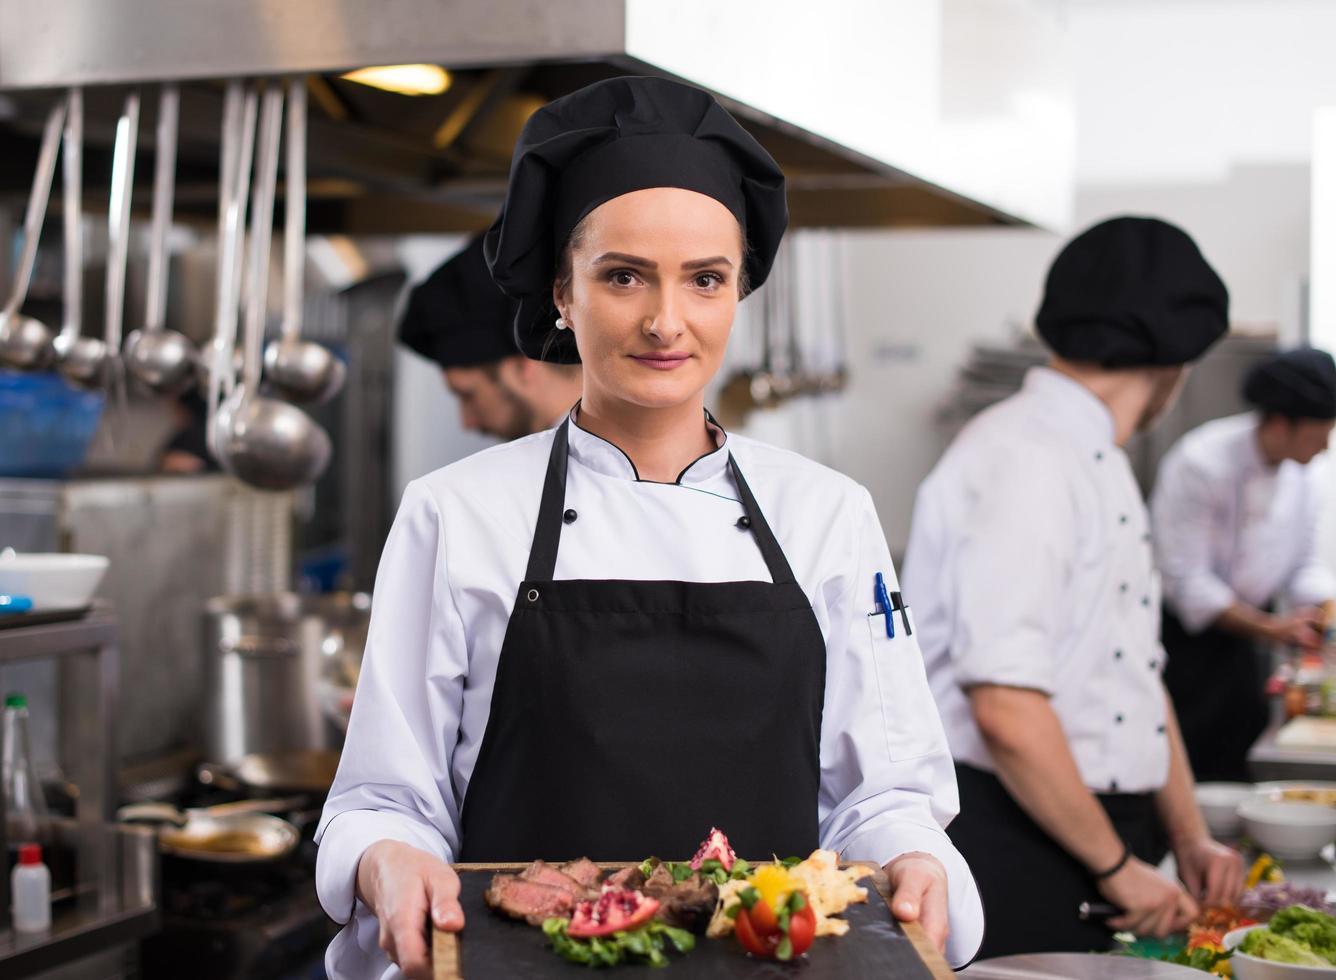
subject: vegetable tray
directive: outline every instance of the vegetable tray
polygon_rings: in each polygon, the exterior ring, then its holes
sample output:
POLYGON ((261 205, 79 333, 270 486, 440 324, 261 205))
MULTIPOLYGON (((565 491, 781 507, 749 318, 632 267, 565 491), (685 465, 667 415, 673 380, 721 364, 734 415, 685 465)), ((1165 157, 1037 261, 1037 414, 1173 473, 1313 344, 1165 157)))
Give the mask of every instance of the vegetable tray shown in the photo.
MULTIPOLYGON (((494 873, 522 871, 526 864, 483 865, 457 864, 466 923, 462 933, 433 932, 433 963, 435 980, 499 980, 516 977, 562 980, 595 974, 618 980, 622 978, 687 976, 704 980, 783 980, 790 977, 806 980, 848 980, 871 976, 884 980, 946 980, 955 976, 917 923, 898 923, 889 912, 889 885, 884 871, 866 864, 868 876, 860 881, 870 891, 867 903, 851 905, 842 915, 852 926, 844 937, 819 937, 802 960, 787 964, 753 959, 745 954, 733 936, 716 939, 699 938, 694 952, 674 956, 668 968, 626 964, 599 971, 565 961, 553 953, 541 929, 498 915, 486 906, 483 897, 494 873)), ((610 872, 627 865, 606 863, 603 868, 610 872)))

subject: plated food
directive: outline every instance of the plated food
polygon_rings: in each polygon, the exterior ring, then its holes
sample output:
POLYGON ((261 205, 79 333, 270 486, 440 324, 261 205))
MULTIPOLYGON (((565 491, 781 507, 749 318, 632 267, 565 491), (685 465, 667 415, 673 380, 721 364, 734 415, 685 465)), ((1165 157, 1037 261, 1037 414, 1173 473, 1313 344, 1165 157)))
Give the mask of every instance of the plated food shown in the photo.
POLYGON ((1301 905, 1293 905, 1275 913, 1268 924, 1233 931, 1226 938, 1226 946, 1233 950, 1232 965, 1235 976, 1241 980, 1278 977, 1336 977, 1336 918, 1326 913, 1301 905))
POLYGON ((552 950, 569 961, 592 966, 610 966, 622 963, 668 964, 671 957, 691 953, 699 935, 718 940, 736 937, 739 955, 788 963, 803 957, 818 938, 845 936, 850 924, 838 917, 850 904, 867 901, 867 889, 856 884, 870 869, 840 868, 837 853, 818 850, 805 859, 792 858, 756 864, 737 858, 723 833, 713 828, 690 862, 670 862, 654 858, 606 874, 588 858, 559 865, 536 860, 515 874, 494 874, 483 900, 495 912, 541 928, 552 950))

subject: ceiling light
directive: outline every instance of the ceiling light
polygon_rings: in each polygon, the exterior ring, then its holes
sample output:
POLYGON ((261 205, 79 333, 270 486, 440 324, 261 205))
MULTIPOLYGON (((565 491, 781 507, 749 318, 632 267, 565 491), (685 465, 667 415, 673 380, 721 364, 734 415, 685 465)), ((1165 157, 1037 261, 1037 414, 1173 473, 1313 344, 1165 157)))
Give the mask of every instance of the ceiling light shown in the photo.
POLYGON ((397 65, 366 67, 343 74, 342 78, 351 81, 404 95, 435 95, 444 92, 450 85, 452 80, 449 72, 439 66, 426 64, 397 65))

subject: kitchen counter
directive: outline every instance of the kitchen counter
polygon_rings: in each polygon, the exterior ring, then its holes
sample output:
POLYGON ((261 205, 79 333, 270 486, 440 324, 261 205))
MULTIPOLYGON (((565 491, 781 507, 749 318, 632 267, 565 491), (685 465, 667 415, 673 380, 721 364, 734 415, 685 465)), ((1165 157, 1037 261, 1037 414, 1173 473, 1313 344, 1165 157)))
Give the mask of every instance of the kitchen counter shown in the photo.
POLYGON ((1274 721, 1249 751, 1248 760, 1254 781, 1291 780, 1336 780, 1336 749, 1281 746, 1276 744, 1277 735, 1284 721, 1274 721))

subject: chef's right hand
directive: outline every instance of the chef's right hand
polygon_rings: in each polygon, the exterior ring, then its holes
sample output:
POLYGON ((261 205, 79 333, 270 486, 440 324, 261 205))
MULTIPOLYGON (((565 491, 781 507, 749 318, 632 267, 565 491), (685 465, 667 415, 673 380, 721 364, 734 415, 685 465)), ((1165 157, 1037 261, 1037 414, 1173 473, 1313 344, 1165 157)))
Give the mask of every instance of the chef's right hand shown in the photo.
POLYGON ((1321 625, 1323 621, 1323 611, 1317 607, 1301 607, 1273 617, 1271 626, 1268 632, 1270 640, 1279 644, 1295 647, 1305 651, 1316 651, 1322 646, 1323 640, 1321 625))
POLYGON ((440 930, 457 931, 464 926, 463 910, 458 900, 460 885, 456 872, 438 857, 399 841, 381 840, 368 847, 360 859, 356 875, 358 897, 374 911, 379 923, 379 946, 410 980, 432 980, 431 956, 426 927, 429 911, 432 923, 440 930))
POLYGON ((1162 937, 1182 930, 1197 917, 1199 909, 1196 902, 1181 886, 1162 875, 1153 866, 1131 857, 1120 871, 1099 883, 1100 894, 1125 912, 1107 923, 1113 929, 1130 931, 1136 935, 1162 937))

